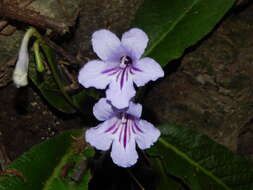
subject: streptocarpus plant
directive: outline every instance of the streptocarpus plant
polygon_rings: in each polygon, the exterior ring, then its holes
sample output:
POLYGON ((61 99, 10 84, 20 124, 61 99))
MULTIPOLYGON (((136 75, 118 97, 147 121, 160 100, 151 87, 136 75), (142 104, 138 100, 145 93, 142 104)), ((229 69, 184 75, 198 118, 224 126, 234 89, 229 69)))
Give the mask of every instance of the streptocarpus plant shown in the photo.
MULTIPOLYGON (((235 0, 214 0, 210 1, 202 0, 197 1, 193 0, 185 1, 172 0, 168 1, 160 0, 145 0, 144 7, 137 15, 134 26, 141 28, 149 35, 150 40, 149 47, 145 49, 148 40, 147 35, 139 29, 135 28, 123 34, 121 40, 108 30, 100 30, 94 33, 92 40, 93 48, 100 59, 88 62, 81 70, 78 78, 80 83, 85 87, 95 87, 99 89, 106 89, 106 98, 102 98, 93 107, 94 116, 102 122, 96 127, 88 129, 85 133, 86 141, 97 149, 110 152, 113 162, 122 167, 129 167, 134 165, 138 158, 137 149, 146 149, 150 147, 146 152, 142 151, 142 157, 133 168, 122 169, 113 164, 103 165, 102 170, 106 171, 106 176, 111 174, 118 175, 118 173, 109 169, 116 168, 124 173, 132 172, 136 179, 132 178, 130 182, 140 180, 140 184, 146 187, 136 169, 145 165, 148 169, 157 170, 161 179, 155 189, 160 190, 172 189, 177 190, 187 189, 196 190, 211 189, 220 190, 251 190, 253 186, 252 180, 253 172, 248 163, 243 159, 234 155, 222 146, 212 141, 207 137, 189 129, 178 126, 167 124, 158 126, 160 131, 150 123, 140 119, 142 105, 135 103, 135 86, 144 86, 148 81, 157 79, 163 75, 161 67, 150 58, 140 58, 145 50, 144 57, 149 56, 158 61, 160 65, 164 66, 171 60, 180 57, 185 49, 198 41, 212 29, 232 5, 235 0)), ((13 190, 56 189, 71 190, 88 189, 90 178, 82 179, 83 184, 76 184, 68 177, 72 175, 71 163, 78 161, 72 146, 73 140, 69 135, 59 136, 43 143, 22 156, 10 166, 22 172, 27 179, 27 183, 17 179, 5 176, 0 177, 0 190, 13 190), (62 177, 62 172, 67 168, 68 172, 62 177)), ((42 72, 44 81, 36 81, 37 74, 33 75, 34 65, 32 61, 29 76, 38 88, 45 94, 51 98, 49 103, 53 105, 58 102, 62 92, 66 100, 55 106, 59 110, 70 114, 79 102, 76 98, 84 97, 89 90, 85 89, 82 94, 69 93, 65 85, 70 83, 64 83, 66 78, 61 76, 62 72, 55 76, 56 71, 62 71, 61 66, 55 62, 53 53, 50 48, 44 49, 40 48, 48 54, 41 54, 45 64, 51 67, 51 72, 42 72), (48 80, 47 75, 53 74, 54 80, 48 80), (51 88, 52 81, 57 82, 59 90, 56 85, 51 88), (72 102, 74 106, 68 107, 66 103, 72 102)), ((101 163, 107 155, 97 151, 95 157, 91 156, 91 161, 101 163)), ((117 180, 113 179, 111 186, 118 188, 114 181, 121 183, 125 178, 117 180)), ((81 160, 85 162, 84 155, 79 154, 81 160)), ((34 50, 40 51, 34 42, 34 50)), ((86 111, 86 107, 80 106, 80 108, 86 111)), ((83 131, 78 130, 78 134, 83 134, 83 131)), ((65 133, 73 135, 73 131, 65 133)), ((85 169, 89 172, 89 166, 85 169)))
POLYGON ((116 35, 107 30, 100 30, 93 33, 92 40, 92 45, 94 50, 103 61, 93 60, 87 63, 81 70, 78 77, 80 83, 86 87, 95 87, 101 89, 105 89, 109 85, 106 91, 106 96, 107 100, 103 98, 93 107, 93 112, 97 119, 105 122, 94 128, 86 131, 86 141, 98 149, 103 150, 108 150, 112 146, 111 156, 114 163, 123 167, 129 167, 136 163, 138 156, 135 149, 136 143, 142 149, 147 149, 156 141, 160 135, 159 130, 154 127, 151 123, 140 119, 142 108, 141 104, 136 104, 131 101, 135 94, 134 83, 138 86, 142 86, 151 80, 155 80, 165 75, 160 65, 153 59, 147 57, 140 59, 148 43, 148 37, 141 29, 134 28, 122 34, 121 42, 116 35))

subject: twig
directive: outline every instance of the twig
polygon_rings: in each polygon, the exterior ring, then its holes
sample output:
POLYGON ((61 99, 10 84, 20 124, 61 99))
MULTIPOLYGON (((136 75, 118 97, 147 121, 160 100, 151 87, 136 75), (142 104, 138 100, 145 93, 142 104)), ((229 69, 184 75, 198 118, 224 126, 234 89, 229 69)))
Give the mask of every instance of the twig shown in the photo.
POLYGON ((23 8, 28 6, 35 0, 27 0, 25 1, 20 3, 19 6, 19 7, 23 8))
POLYGON ((141 190, 145 190, 145 189, 142 185, 136 178, 129 169, 126 169, 131 178, 132 178, 141 190))
POLYGON ((16 30, 16 27, 11 25, 8 25, 4 27, 0 32, 1 35, 5 36, 9 36, 13 34, 16 30))
MULTIPOLYGON (((4 20, 0 21, 0 34, 3 35, 7 36, 11 35, 16 31, 16 27, 11 25, 8 25, 8 21, 4 20), (7 30, 4 30, 5 29, 7 30)), ((34 0, 26 0, 26 1, 19 3, 19 6, 20 8, 24 8, 30 5, 34 0)), ((0 3, 3 5, 3 4, 2 0, 0 3)), ((16 3, 15 1, 14 3, 16 3)))
POLYGON ((46 37, 42 37, 44 41, 45 41, 47 45, 56 51, 56 53, 60 54, 61 55, 68 61, 73 64, 77 64, 79 65, 85 61, 81 60, 83 61, 78 61, 75 56, 70 55, 68 52, 61 47, 56 44, 50 40, 50 39, 46 37))
POLYGON ((3 20, 1 21, 0 22, 0 31, 5 28, 8 24, 8 22, 4 20, 3 20))
POLYGON ((9 174, 12 175, 22 178, 24 182, 26 182, 26 178, 24 177, 23 173, 17 170, 11 169, 7 169, 5 170, 4 170, 0 172, 0 176, 9 175, 9 174))
POLYGON ((5 170, 6 166, 11 162, 6 152, 5 148, 1 143, 0 145, 0 173, 1 171, 1 170, 5 170))
POLYGON ((65 91, 71 92, 69 91, 75 90, 79 88, 79 84, 77 83, 77 79, 71 74, 65 66, 64 64, 60 64, 63 62, 59 61, 58 63, 59 63, 63 71, 66 75, 67 77, 71 82, 72 83, 67 86, 65 86, 65 91))
POLYGON ((141 150, 141 153, 144 159, 149 166, 151 165, 151 163, 147 155, 144 150, 141 150))
POLYGON ((31 25, 33 25, 39 28, 46 29, 51 29, 56 32, 61 34, 65 33, 70 29, 68 28, 74 24, 74 23, 67 22, 64 20, 55 19, 44 16, 37 12, 29 9, 19 7, 19 6, 14 4, 8 3, 3 3, 3 0, 0 0, 0 17, 3 17, 27 23, 31 25))

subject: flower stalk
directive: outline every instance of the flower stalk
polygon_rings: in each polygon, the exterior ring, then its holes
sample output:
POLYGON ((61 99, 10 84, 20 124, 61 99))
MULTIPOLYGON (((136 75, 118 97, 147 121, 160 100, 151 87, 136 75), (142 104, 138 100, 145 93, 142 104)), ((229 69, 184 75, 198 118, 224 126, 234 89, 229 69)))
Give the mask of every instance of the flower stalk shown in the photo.
POLYGON ((43 72, 44 70, 44 66, 42 62, 42 59, 40 55, 40 40, 36 40, 33 45, 33 49, 35 54, 35 60, 37 67, 37 71, 39 72, 43 72))

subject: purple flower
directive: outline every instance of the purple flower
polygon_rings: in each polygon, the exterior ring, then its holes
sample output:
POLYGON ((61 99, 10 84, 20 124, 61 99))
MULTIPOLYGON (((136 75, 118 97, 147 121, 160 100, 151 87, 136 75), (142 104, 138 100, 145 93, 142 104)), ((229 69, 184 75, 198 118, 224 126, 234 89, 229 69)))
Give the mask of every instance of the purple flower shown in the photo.
POLYGON ((92 45, 95 52, 101 60, 93 60, 88 62, 81 70, 78 77, 79 82, 85 87, 94 87, 100 89, 104 89, 109 85, 108 89, 106 91, 106 98, 111 101, 112 105, 120 109, 128 107, 130 99, 136 94, 133 84, 133 81, 138 87, 144 85, 150 80, 154 81, 164 76, 164 72, 158 63, 154 60, 148 57, 142 58, 141 57, 148 43, 148 37, 142 30, 135 28, 123 33, 121 40, 113 33, 104 29, 94 32, 92 36, 92 45))
POLYGON ((111 147, 111 156, 114 163, 122 167, 129 167, 133 165, 137 162, 138 156, 136 149, 136 143, 140 149, 147 149, 157 141, 160 135, 160 131, 156 128, 150 123, 144 120, 140 119, 142 109, 142 105, 130 102, 129 107, 123 110, 119 110, 114 107, 104 98, 102 98, 94 105, 93 112, 97 119, 104 122, 95 127, 87 130, 85 135, 86 141, 96 148, 103 151, 107 150, 111 147))

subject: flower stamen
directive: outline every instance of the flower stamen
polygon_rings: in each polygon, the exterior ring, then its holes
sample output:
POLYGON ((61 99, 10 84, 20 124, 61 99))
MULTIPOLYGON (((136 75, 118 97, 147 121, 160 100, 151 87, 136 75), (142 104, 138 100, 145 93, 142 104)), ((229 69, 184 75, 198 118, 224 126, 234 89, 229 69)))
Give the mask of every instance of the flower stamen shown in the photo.
POLYGON ((122 58, 121 56, 120 62, 120 66, 121 68, 125 68, 131 65, 133 64, 131 63, 133 63, 131 58, 128 56, 123 56, 122 58))

